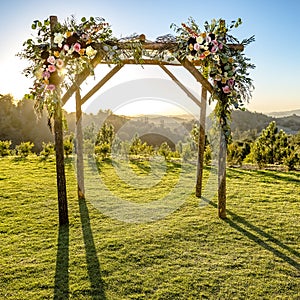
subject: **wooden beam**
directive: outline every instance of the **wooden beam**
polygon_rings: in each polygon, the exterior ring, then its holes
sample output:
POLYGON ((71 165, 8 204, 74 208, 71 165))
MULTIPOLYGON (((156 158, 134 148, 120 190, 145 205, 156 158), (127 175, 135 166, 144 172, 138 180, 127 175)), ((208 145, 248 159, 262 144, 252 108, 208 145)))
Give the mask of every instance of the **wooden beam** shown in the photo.
POLYGON ((110 79, 124 66, 122 65, 116 65, 113 69, 108 72, 98 83, 81 99, 81 105, 82 105, 93 95, 110 79))
POLYGON ((83 150, 83 143, 82 122, 82 117, 81 102, 81 98, 80 91, 78 88, 76 91, 76 145, 76 154, 77 160, 76 158, 77 164, 76 163, 77 181, 77 187, 78 199, 84 199, 85 197, 84 180, 84 171, 83 150))
MULTIPOLYGON (((86 68, 78 75, 76 77, 75 81, 71 86, 66 92, 63 96, 61 100, 62 106, 66 104, 66 103, 70 98, 76 91, 84 81, 90 74, 90 70, 86 68)), ((103 51, 99 51, 93 59, 91 63, 94 68, 99 64, 101 63, 103 56, 103 51)))
MULTIPOLYGON (((61 88, 59 85, 57 92, 56 96, 57 96, 54 113, 54 131, 55 145, 56 165, 57 187, 58 204, 59 220, 59 225, 65 225, 69 224, 68 213, 67 195, 66 186, 65 168, 64 161, 64 156, 63 133, 62 111, 61 104, 61 88)), ((58 21, 56 16, 50 16, 51 40, 53 40, 54 34, 54 29, 58 21)))
POLYGON ((202 194, 203 171, 204 162, 205 142, 206 113, 207 99, 207 91, 202 85, 201 100, 201 104, 200 117, 199 128, 198 149, 197 171, 196 180, 196 188, 195 195, 200 198, 202 194))
POLYGON ((220 130, 220 141, 219 150, 218 171, 218 216, 223 219, 227 218, 226 217, 226 165, 227 149, 227 145, 224 132, 222 128, 220 130))
POLYGON ((178 79, 163 65, 160 65, 160 66, 170 77, 187 95, 188 97, 194 101, 194 103, 200 107, 201 106, 201 102, 198 99, 198 98, 193 95, 178 79))
MULTIPOLYGON (((178 47, 178 43, 174 42, 143 42, 142 44, 142 48, 146 50, 159 50, 161 51, 166 50, 170 50, 170 51, 175 49, 178 47)), ((129 41, 127 42, 119 42, 111 43, 112 46, 116 46, 120 49, 126 49, 131 50, 134 41, 129 41)), ((243 51, 245 47, 241 44, 225 44, 231 49, 233 49, 239 51, 243 51)), ((103 45, 99 44, 97 46, 98 48, 103 47, 101 46, 103 45)))
POLYGON ((193 64, 193 63, 188 60, 189 59, 185 59, 180 61, 183 67, 184 66, 194 77, 194 78, 206 88, 206 90, 212 94, 214 89, 213 88, 213 87, 208 81, 196 68, 193 64))

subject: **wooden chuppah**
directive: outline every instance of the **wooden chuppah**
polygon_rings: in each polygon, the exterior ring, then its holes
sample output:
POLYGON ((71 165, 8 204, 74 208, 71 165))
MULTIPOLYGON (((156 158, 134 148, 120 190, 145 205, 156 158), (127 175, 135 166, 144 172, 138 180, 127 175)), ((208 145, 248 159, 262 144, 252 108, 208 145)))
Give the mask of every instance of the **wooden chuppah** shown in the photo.
MULTIPOLYGON (((87 68, 77 75, 74 82, 61 98, 61 105, 63 106, 75 92, 76 96, 76 116, 77 134, 76 138, 77 142, 76 148, 77 154, 77 169, 78 197, 83 199, 84 195, 83 156, 83 142, 81 122, 82 113, 81 106, 121 69, 124 65, 129 64, 156 65, 160 67, 187 95, 192 100, 200 107, 200 116, 199 118, 200 124, 198 150, 198 157, 196 187, 196 196, 201 198, 202 184, 203 161, 205 144, 205 126, 207 97, 207 93, 213 93, 213 87, 207 79, 197 70, 198 61, 192 62, 187 59, 176 59, 169 61, 148 58, 138 61, 132 58, 124 58, 115 65, 85 96, 81 97, 80 92, 80 87, 90 74, 90 72, 87 68), (202 85, 201 100, 200 102, 173 74, 166 66, 182 66, 202 85)), ((226 143, 223 135, 221 132, 221 143, 219 156, 218 181, 218 216, 221 218, 226 218, 226 143)), ((140 40, 143 50, 148 51, 157 51, 159 52, 168 51, 172 54, 177 45, 175 42, 150 42, 146 41, 145 36, 141 34, 140 40)), ((105 54, 101 44, 95 46, 98 52, 91 62, 94 68, 100 64, 116 64, 112 62, 103 59, 105 54)), ((117 48, 130 50, 130 44, 125 42, 119 43, 116 42, 117 48)), ((57 158, 57 169, 64 170, 64 162, 57 158)), ((227 45, 231 48, 242 51, 244 46, 235 44, 233 45, 227 45)), ((58 21, 56 16, 49 17, 52 25, 58 21)), ((59 144, 63 142, 61 139, 55 140, 59 144)), ((61 118, 56 118, 56 122, 61 122, 61 118)), ((57 149, 61 149, 61 145, 56 145, 57 149)), ((58 181, 58 190, 60 186, 58 181)))

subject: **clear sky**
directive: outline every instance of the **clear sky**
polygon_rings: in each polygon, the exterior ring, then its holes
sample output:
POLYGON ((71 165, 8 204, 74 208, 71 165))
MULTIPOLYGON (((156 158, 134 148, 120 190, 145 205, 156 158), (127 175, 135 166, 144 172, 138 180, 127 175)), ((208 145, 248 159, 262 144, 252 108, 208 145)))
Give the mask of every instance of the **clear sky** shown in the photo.
MULTIPOLYGON (((10 0, 0 2, 0 34, 1 38, 0 57, 1 72, 0 77, 0 94, 12 94, 16 99, 20 99, 28 92, 32 82, 28 80, 21 73, 27 63, 14 55, 22 49, 22 43, 32 35, 31 24, 36 19, 43 20, 52 15, 57 15, 59 20, 63 21, 72 14, 79 20, 83 17, 98 16, 103 17, 111 24, 113 32, 116 37, 128 36, 134 33, 144 33, 148 39, 153 40, 158 36, 173 32, 170 28, 171 22, 179 25, 192 16, 200 26, 214 18, 222 18, 229 22, 240 17, 243 23, 233 34, 241 39, 255 35, 256 41, 246 48, 246 54, 257 67, 251 73, 255 87, 251 101, 246 107, 250 110, 260 112, 286 111, 300 108, 300 95, 299 91, 300 81, 300 39, 299 35, 300 21, 300 0, 275 1, 271 0, 253 0, 249 1, 237 0, 222 0, 206 1, 200 0, 178 1, 134 1, 130 0, 124 1, 81 0, 61 1, 10 0)), ((129 68, 122 70, 106 88, 107 89, 126 81, 147 78, 159 78, 166 79, 168 78, 155 68, 147 68, 143 71, 140 66, 136 68, 129 68)), ((184 70, 177 70, 176 75, 192 90, 198 90, 197 86, 184 70)))

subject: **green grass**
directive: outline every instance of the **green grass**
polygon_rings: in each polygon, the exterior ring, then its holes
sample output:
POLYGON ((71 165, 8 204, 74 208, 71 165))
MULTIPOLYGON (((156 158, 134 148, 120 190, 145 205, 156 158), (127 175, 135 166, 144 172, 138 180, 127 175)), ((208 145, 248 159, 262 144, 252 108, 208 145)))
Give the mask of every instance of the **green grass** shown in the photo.
MULTIPOLYGON (((111 218, 97 209, 89 200, 77 200, 74 166, 68 160, 66 169, 70 225, 59 228, 58 222, 55 167, 54 161, 40 161, 34 157, 22 160, 7 158, 0 158, 0 299, 202 299, 300 299, 300 174, 296 172, 255 171, 229 168, 227 172, 227 220, 217 218, 216 197, 195 198, 191 189, 189 195, 178 209, 165 217, 152 222, 128 223, 111 218)), ((122 182, 109 162, 101 163, 100 176, 115 197, 122 197, 139 205, 148 203, 172 190, 180 180, 180 165, 168 164, 162 180, 148 188, 132 188, 129 183, 122 182)), ((129 166, 137 176, 146 177, 150 170, 149 165, 135 163, 129 166)), ((188 168, 176 195, 184 195, 184 184, 194 180, 194 171, 188 168)), ((204 168, 205 181, 212 173, 210 168, 204 168)), ((100 193, 104 197, 111 197, 100 193)))

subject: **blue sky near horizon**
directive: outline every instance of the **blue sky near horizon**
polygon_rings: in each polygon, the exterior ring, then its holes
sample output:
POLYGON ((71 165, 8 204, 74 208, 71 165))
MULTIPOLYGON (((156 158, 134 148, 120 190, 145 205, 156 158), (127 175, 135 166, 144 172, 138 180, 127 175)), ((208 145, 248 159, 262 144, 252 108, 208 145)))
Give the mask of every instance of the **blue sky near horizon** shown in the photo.
MULTIPOLYGON (((192 0, 188 1, 104 1, 100 0, 70 1, 59 1, 53 0, 48 2, 32 0, 23 1, 11 0, 0 3, 1 18, 0 23, 1 46, 0 51, 0 63, 2 70, 0 77, 0 94, 11 93, 17 100, 29 91, 32 82, 24 77, 21 73, 27 62, 20 59, 14 55, 22 49, 22 43, 31 36, 31 24, 35 19, 43 20, 52 15, 57 15, 60 22, 73 15, 78 19, 84 16, 98 16, 103 17, 111 24, 113 32, 116 37, 126 36, 136 33, 144 33, 148 39, 153 40, 158 36, 173 32, 169 27, 173 23, 178 25, 182 22, 186 22, 189 17, 193 17, 200 26, 214 18, 222 18, 229 22, 240 17, 244 23, 231 33, 241 39, 255 35, 256 41, 247 47, 245 53, 257 67, 250 73, 254 81, 255 89, 252 99, 245 107, 252 111, 263 112, 284 111, 296 109, 300 109, 300 94, 298 90, 300 78, 300 59, 299 54, 300 42, 297 31, 300 26, 300 1, 295 0, 277 1, 262 0, 244 1, 233 0, 197 1, 192 0)), ((153 68, 148 72, 125 70, 109 86, 117 85, 127 80, 148 77, 161 77, 153 68)), ((192 90, 199 88, 183 71, 176 71, 177 76, 192 90)))

